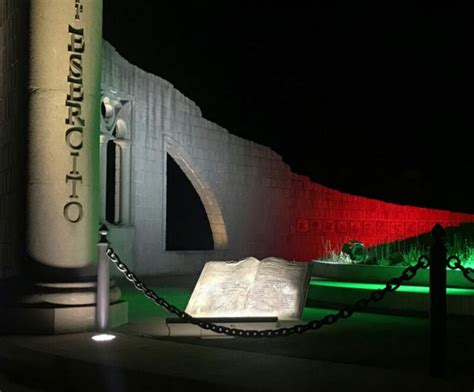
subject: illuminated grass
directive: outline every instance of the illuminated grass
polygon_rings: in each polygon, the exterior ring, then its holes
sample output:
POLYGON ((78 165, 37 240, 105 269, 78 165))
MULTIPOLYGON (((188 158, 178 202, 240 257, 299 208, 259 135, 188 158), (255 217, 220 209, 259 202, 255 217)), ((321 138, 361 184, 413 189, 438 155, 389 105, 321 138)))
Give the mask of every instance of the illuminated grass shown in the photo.
MULTIPOLYGON (((143 295, 143 294, 132 287, 126 287, 127 283, 121 286, 122 292, 122 299, 127 301, 129 305, 129 317, 130 321, 137 321, 152 317, 174 317, 174 315, 168 312, 143 295)), ((191 296, 191 291, 184 289, 165 288, 155 287, 151 287, 156 293, 164 298, 170 303, 176 306, 180 309, 184 310, 191 296)))
MULTIPOLYGON (((415 237, 411 237, 403 240, 385 243, 366 248, 367 253, 365 260, 359 263, 369 265, 392 266, 406 266, 415 264, 420 256, 429 254, 430 248, 432 244, 432 238, 431 233, 426 233, 415 237)), ((463 266, 470 267, 474 267, 474 224, 469 223, 454 227, 449 227, 445 229, 447 250, 449 255, 457 255, 460 259, 463 266)), ((343 264, 354 263, 349 256, 339 252, 334 251, 327 255, 326 260, 343 264)), ((363 236, 360 238, 355 238, 355 240, 364 240, 363 236)))

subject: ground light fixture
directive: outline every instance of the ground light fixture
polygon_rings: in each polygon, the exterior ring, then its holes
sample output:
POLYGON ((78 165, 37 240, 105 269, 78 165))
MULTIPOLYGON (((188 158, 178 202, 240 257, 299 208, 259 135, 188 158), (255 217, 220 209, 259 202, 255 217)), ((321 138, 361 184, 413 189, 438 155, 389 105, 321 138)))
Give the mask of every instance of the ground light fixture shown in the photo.
POLYGON ((100 333, 102 334, 97 334, 93 336, 92 335, 92 340, 96 341, 97 342, 106 342, 114 340, 116 337, 116 336, 112 334, 100 333))

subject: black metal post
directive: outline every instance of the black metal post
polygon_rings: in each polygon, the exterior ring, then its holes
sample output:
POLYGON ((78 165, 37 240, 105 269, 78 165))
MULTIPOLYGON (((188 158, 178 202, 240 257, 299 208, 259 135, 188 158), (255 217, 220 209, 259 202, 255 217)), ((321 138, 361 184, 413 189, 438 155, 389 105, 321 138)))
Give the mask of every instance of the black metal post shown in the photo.
POLYGON ((445 244, 445 231, 438 222, 432 229, 433 243, 431 250, 430 277, 430 375, 434 377, 444 377, 446 370, 446 356, 447 346, 446 321, 447 317, 446 304, 446 270, 447 252, 445 244))
POLYGON ((100 239, 97 245, 97 283, 96 306, 96 330, 102 332, 106 332, 109 327, 109 296, 110 284, 109 261, 106 254, 108 247, 108 243, 107 238, 108 230, 106 226, 102 225, 99 230, 100 235, 100 239))

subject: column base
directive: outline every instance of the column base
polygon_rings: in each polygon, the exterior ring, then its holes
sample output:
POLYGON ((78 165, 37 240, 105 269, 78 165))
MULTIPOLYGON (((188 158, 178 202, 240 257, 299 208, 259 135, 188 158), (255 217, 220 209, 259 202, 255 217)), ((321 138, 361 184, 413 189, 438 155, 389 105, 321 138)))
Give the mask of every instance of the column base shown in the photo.
MULTIPOLYGON (((44 304, 42 305, 23 305, 8 307, 0 309, 0 333, 7 334, 45 334, 49 335, 93 331, 95 328, 95 317, 96 305, 90 305, 62 306, 58 305, 44 304)), ((119 301, 110 305, 110 327, 112 328, 128 323, 128 303, 125 301, 119 301)))
MULTIPOLYGON (((93 331, 96 327, 96 282, 92 277, 81 281, 69 282, 37 282, 33 284, 28 284, 21 280, 10 280, 0 292, 0 334, 57 334, 93 331)), ((110 329, 128 323, 128 303, 120 299, 121 293, 119 288, 111 280, 110 289, 110 329)))

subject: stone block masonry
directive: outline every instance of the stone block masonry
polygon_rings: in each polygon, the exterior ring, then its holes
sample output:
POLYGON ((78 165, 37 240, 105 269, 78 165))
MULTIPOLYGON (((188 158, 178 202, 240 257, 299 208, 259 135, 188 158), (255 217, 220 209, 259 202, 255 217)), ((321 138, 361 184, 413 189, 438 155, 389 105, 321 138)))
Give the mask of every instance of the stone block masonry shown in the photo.
MULTIPOLYGON (((134 229, 134 239, 130 262, 138 273, 145 274, 198 272, 207 260, 237 259, 249 256, 262 257, 273 256, 304 261, 319 257, 338 249, 349 239, 363 240, 368 246, 405 238, 428 232, 437 220, 447 227, 474 221, 474 215, 396 205, 342 193, 312 182, 306 177, 292 173, 290 167, 271 149, 233 135, 223 128, 203 118, 198 106, 178 91, 168 82, 136 67, 120 56, 110 44, 103 42, 102 87, 104 93, 132 97, 133 111, 131 122, 131 224, 134 229), (165 250, 166 215, 166 154, 170 154, 184 171, 200 196, 209 218, 214 240, 218 245, 214 251, 180 252, 165 250)), ((119 250, 127 239, 122 236, 113 245, 119 250)), ((111 226, 112 237, 123 228, 111 226)))
MULTIPOLYGON (((472 215, 395 205, 342 193, 311 182, 308 178, 296 174, 269 148, 238 137, 204 118, 199 107, 165 80, 135 67, 119 55, 111 45, 103 41, 101 90, 117 99, 124 98, 131 104, 129 147, 130 154, 129 219, 122 224, 110 226, 113 247, 141 274, 199 272, 207 260, 236 259, 249 256, 263 257, 274 256, 305 261, 341 248, 342 243, 350 239, 362 240, 368 246, 409 237, 428 232, 436 220, 449 227, 474 220, 472 215), (171 155, 188 177, 202 200, 209 220, 215 245, 214 251, 166 251, 166 154, 171 155)), ((22 1, 7 0, 0 3, 0 279, 14 275, 24 250, 25 173, 24 156, 25 138, 26 82, 28 29, 24 29, 28 16, 22 1)), ((75 159, 73 155, 61 170, 70 172, 75 159)), ((77 181, 70 181, 66 186, 79 185, 77 181)))

